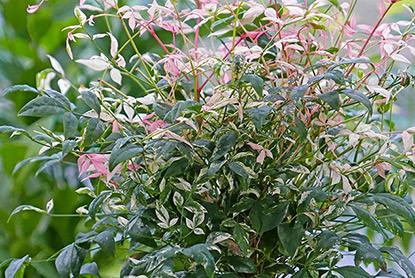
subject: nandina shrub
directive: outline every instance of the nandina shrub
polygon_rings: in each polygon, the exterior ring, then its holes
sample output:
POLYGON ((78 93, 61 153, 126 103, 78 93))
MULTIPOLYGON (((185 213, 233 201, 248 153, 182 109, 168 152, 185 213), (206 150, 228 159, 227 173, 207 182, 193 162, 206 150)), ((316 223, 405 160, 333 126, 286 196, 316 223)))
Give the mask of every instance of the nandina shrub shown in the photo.
MULTIPOLYGON (((38 89, 21 84, 3 91, 3 96, 19 91, 30 91, 38 95, 21 109, 19 116, 49 117, 53 115, 64 128, 51 131, 41 126, 35 134, 30 130, 2 125, 0 132, 25 135, 42 146, 40 155, 18 163, 15 172, 29 162, 38 162, 39 173, 58 163, 78 163, 79 177, 87 185, 76 192, 91 196, 91 203, 75 211, 84 218, 89 232, 79 234, 74 241, 51 257, 61 277, 97 276, 107 268, 97 259, 103 255, 112 258, 115 265, 122 258, 119 277, 373 277, 360 266, 372 263, 378 272, 377 277, 404 277, 391 269, 387 262, 395 261, 409 277, 415 277, 415 267, 392 242, 395 236, 402 237, 415 229, 415 214, 409 194, 414 183, 415 160, 412 134, 415 130, 395 131, 392 116, 393 104, 401 90, 413 84, 408 55, 415 55, 413 32, 415 19, 393 23, 382 23, 390 8, 401 3, 380 0, 378 21, 375 26, 357 25, 353 16, 356 2, 316 1, 310 4, 294 0, 272 1, 170 1, 144 6, 111 1, 81 2, 74 12, 80 24, 68 27, 67 51, 74 60, 72 47, 76 39, 90 41, 96 55, 77 58, 76 62, 98 72, 95 81, 88 84, 72 84, 57 60, 49 57, 58 80, 56 87, 45 74, 38 76, 38 89), (338 266, 344 254, 354 256, 355 266, 338 266), (154 52, 142 53, 139 46, 144 43, 154 44, 154 52), (376 236, 368 237, 366 231, 374 232, 376 236)), ((35 254, 11 261, 5 277, 17 277, 35 254)), ((54 217, 52 201, 45 210, 28 205, 17 207, 10 216, 25 210, 31 210, 54 217)), ((40 5, 29 7, 28 12, 35 12, 40 5)), ((413 18, 412 7, 405 6, 413 18)))

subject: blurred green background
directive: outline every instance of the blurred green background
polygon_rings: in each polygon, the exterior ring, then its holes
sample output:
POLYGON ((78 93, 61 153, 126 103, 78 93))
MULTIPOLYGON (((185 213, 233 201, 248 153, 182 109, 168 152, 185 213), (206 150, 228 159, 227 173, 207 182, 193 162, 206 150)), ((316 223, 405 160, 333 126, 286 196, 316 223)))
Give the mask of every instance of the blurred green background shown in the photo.
MULTIPOLYGON (((10 138, 6 135, 0 135, 0 262, 12 258, 20 258, 29 253, 33 260, 42 260, 27 269, 25 277, 45 277, 50 278, 59 277, 52 262, 42 261, 73 241, 78 232, 86 231, 83 218, 73 217, 58 218, 41 215, 31 212, 18 213, 7 223, 8 217, 13 209, 22 204, 30 204, 44 209, 47 202, 53 198, 55 205, 52 213, 61 214, 73 214, 78 207, 90 203, 88 197, 78 195, 73 190, 79 187, 78 172, 75 163, 54 166, 47 171, 35 176, 37 163, 28 164, 12 176, 13 169, 18 162, 37 154, 39 146, 24 138, 18 136, 10 138)), ((36 74, 46 68, 51 68, 46 54, 50 54, 58 60, 65 70, 67 76, 75 85, 86 84, 96 77, 69 59, 65 49, 66 32, 60 31, 66 26, 78 24, 73 15, 73 8, 77 1, 73 0, 49 0, 34 14, 27 14, 26 9, 28 4, 35 4, 35 1, 21 0, 0 0, 0 92, 11 85, 24 84, 36 87, 36 74)), ((0 124, 35 129, 36 118, 16 116, 21 107, 35 95, 21 92, 0 99, 0 124)), ((415 125, 415 92, 412 88, 401 93, 397 118, 397 129, 401 130, 415 125)), ((366 24, 372 24, 378 19, 377 6, 380 0, 361 0, 358 7, 358 21, 362 20, 366 24)), ((91 48, 85 48, 86 43, 79 40, 76 44, 72 43, 75 58, 87 58, 96 53, 91 52, 91 48)), ((139 44, 141 52, 153 51, 157 52, 158 47, 147 35, 139 39, 146 43, 139 44)), ((51 118, 41 121, 42 125, 51 130, 60 129, 55 118, 51 118)), ((394 10, 395 15, 388 18, 389 21, 399 20, 402 14, 409 19, 410 15, 402 9, 394 10)), ((123 87, 127 94, 140 95, 133 85, 127 82, 123 87)), ((96 30, 100 31, 100 22, 97 20, 96 30)), ((135 4, 142 4, 150 1, 135 1, 135 4)), ((4 267, 0 271, 0 277, 4 276, 4 267)), ((406 244, 408 252, 410 244, 408 239, 406 244)), ((107 264, 107 268, 111 268, 111 264, 107 264)), ((102 33, 107 31, 102 27, 102 33)), ((101 263, 106 261, 103 257, 101 263)), ((409 3, 414 0, 404 1, 409 3)), ((109 43, 106 39, 103 43, 109 43)))

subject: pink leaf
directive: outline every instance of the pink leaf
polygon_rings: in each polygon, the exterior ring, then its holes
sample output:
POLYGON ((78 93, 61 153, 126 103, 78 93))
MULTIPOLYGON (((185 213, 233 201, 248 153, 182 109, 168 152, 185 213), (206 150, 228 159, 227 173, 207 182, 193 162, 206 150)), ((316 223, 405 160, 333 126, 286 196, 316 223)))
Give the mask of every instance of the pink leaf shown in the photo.
POLYGON ((413 143, 413 139, 411 134, 410 134, 406 131, 405 130, 402 134, 402 139, 403 145, 405 152, 409 150, 412 147, 413 143))
POLYGON ((381 0, 379 1, 378 10, 380 15, 383 15, 386 10, 386 8, 385 4, 383 0, 381 0))
POLYGON ((258 163, 263 164, 265 157, 265 150, 262 150, 258 156, 256 160, 258 163))
POLYGON ((79 176, 83 175, 88 169, 90 165, 90 161, 87 158, 87 154, 83 154, 85 155, 81 155, 78 160, 77 163, 78 164, 79 176))

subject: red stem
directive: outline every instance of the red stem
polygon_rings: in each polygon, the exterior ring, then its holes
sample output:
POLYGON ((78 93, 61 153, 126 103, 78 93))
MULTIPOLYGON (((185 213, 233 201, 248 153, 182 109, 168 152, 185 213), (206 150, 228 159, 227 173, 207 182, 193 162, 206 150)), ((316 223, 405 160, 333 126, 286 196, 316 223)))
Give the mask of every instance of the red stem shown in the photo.
MULTIPOLYGON (((373 29, 371 33, 367 39, 366 40, 361 50, 357 56, 356 58, 360 58, 363 53, 370 40, 379 26, 381 22, 384 18, 392 6, 395 2, 392 1, 391 3, 384 12, 373 29)), ((356 64, 352 64, 350 68, 346 74, 345 77, 346 79, 350 74, 353 69, 354 69, 355 65, 356 64)), ((384 0, 380 0, 382 1, 384 0)))

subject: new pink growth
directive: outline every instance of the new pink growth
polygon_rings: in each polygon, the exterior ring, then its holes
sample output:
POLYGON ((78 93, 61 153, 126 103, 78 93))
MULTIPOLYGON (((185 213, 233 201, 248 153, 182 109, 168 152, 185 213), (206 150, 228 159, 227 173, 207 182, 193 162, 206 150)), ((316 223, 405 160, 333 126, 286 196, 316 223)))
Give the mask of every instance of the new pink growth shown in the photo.
POLYGON ((48 1, 46 0, 41 0, 41 2, 37 5, 28 5, 27 12, 30 13, 35 13, 45 1, 48 1))

